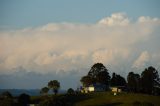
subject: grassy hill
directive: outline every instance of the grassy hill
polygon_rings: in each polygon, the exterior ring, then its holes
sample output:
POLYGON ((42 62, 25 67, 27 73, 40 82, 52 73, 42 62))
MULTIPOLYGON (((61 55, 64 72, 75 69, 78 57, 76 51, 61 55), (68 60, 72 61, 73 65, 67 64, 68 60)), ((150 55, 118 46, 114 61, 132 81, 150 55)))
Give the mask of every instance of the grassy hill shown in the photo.
POLYGON ((73 104, 76 106, 160 106, 160 96, 156 96, 141 94, 124 93, 119 93, 118 95, 114 96, 113 93, 109 92, 99 92, 95 93, 92 93, 84 95, 80 97, 81 96, 75 96, 72 102, 74 102, 73 104))
MULTIPOLYGON (((65 102, 66 105, 69 106, 160 106, 160 96, 156 96, 143 94, 125 93, 125 92, 117 94, 119 95, 114 96, 112 92, 96 92, 94 93, 82 94, 70 95, 60 94, 62 95, 57 95, 56 98, 57 98, 61 98, 58 100, 65 102)), ((45 99, 52 97, 56 97, 54 95, 50 95, 46 98, 46 97, 41 98, 43 97, 38 96, 38 97, 32 96, 32 100, 35 101, 37 99, 41 100, 45 99)))

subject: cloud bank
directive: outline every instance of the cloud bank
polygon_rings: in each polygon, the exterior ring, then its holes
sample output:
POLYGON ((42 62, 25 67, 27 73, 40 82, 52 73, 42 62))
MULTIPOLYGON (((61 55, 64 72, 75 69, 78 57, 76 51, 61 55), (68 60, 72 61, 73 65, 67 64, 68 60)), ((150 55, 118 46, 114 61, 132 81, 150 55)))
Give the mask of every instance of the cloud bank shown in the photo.
POLYGON ((142 16, 134 21, 130 18, 124 13, 115 13, 110 16, 104 18, 93 24, 77 23, 50 23, 46 25, 21 29, 3 30, 0 31, 0 74, 13 74, 21 70, 18 69, 22 67, 27 72, 33 72, 43 74, 54 73, 61 76, 65 76, 67 74, 73 73, 74 76, 78 75, 79 76, 85 75, 89 70, 92 65, 97 62, 102 62, 110 71, 125 75, 134 68, 139 69, 143 69, 149 65, 154 65, 157 69, 160 65, 160 48, 159 44, 160 36, 160 18, 153 18, 146 16, 142 16))

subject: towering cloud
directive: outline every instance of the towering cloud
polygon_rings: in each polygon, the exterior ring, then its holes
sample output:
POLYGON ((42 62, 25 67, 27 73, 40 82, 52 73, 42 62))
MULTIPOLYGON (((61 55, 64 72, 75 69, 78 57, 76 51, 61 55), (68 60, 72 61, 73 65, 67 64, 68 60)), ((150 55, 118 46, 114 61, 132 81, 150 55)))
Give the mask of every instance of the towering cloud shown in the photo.
POLYGON ((146 17, 144 16, 138 18, 137 21, 130 20, 130 18, 124 13, 115 13, 110 16, 100 20, 96 23, 92 24, 78 23, 80 24, 70 23, 50 23, 43 26, 22 29, 0 30, 0 74, 9 74, 14 73, 18 71, 19 67, 23 67, 27 72, 33 72, 45 74, 50 73, 62 73, 59 75, 63 76, 63 74, 72 73, 74 72, 74 76, 78 74, 80 76, 87 72, 91 65, 97 62, 101 62, 108 67, 111 71, 115 71, 121 74, 122 71, 128 72, 131 68, 146 67, 146 65, 150 65, 154 64, 157 68, 160 64, 160 58, 158 55, 160 52, 159 39, 160 20, 157 18, 146 17), (123 65, 125 68, 121 69, 123 65), (144 64, 147 62, 149 64, 144 64))
POLYGON ((141 68, 142 67, 146 66, 148 61, 150 61, 150 56, 148 52, 147 51, 143 51, 145 52, 142 52, 136 61, 134 62, 133 67, 141 68))

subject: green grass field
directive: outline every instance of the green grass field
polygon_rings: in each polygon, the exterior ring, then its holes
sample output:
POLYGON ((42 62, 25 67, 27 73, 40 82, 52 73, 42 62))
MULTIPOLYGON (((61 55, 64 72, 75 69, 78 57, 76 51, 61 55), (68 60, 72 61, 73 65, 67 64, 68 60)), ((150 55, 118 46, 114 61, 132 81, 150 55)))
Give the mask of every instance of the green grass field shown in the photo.
MULTIPOLYGON (((155 96, 143 94, 139 94, 125 93, 126 92, 117 94, 119 95, 114 96, 112 92, 98 92, 94 93, 83 94, 71 95, 60 95, 56 97, 63 98, 63 99, 67 104, 67 106, 160 106, 160 96, 155 96)), ((35 99, 39 97, 32 97, 32 100, 37 100, 35 99)))
MULTIPOLYGON (((118 95, 114 96, 112 92, 99 92, 95 93, 91 93, 86 95, 84 95, 78 100, 74 102, 74 105, 77 106, 160 106, 160 96, 154 96, 142 94, 138 94, 124 93, 119 93, 118 95)), ((76 98, 77 97, 74 97, 74 101, 76 98)), ((77 99, 79 98, 78 96, 77 99)))

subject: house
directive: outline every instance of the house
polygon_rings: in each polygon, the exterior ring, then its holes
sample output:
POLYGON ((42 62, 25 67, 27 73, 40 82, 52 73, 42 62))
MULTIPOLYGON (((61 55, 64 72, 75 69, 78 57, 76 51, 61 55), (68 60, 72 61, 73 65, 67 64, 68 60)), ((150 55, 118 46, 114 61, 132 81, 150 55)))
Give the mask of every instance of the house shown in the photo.
POLYGON ((89 86, 87 87, 82 87, 81 92, 84 93, 94 92, 95 90, 93 86, 89 86))
POLYGON ((105 84, 95 83, 97 84, 93 84, 93 86, 95 90, 93 91, 105 91, 106 89, 106 85, 105 84))
POLYGON ((106 89, 106 85, 98 83, 94 83, 96 84, 92 84, 88 86, 84 87, 84 86, 80 88, 80 90, 82 93, 95 92, 99 91, 97 92, 101 91, 105 91, 106 89))
POLYGON ((115 93, 120 92, 122 92, 125 88, 125 86, 113 86, 115 87, 110 87, 111 91, 115 93))
POLYGON ((83 93, 93 92, 94 91, 94 87, 90 86, 86 87, 82 87, 81 85, 80 90, 80 92, 83 93))

